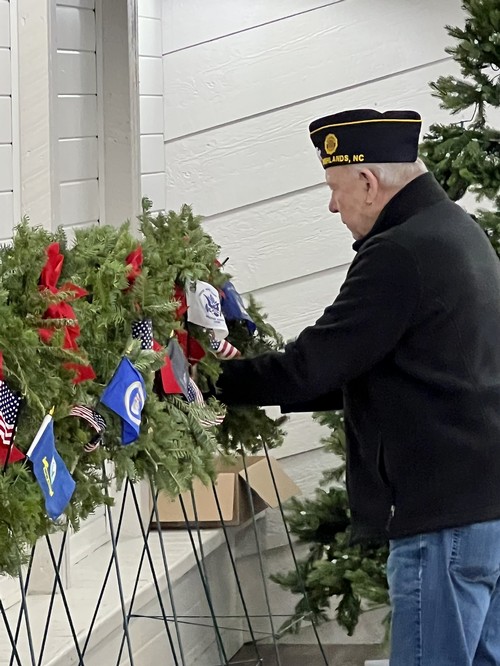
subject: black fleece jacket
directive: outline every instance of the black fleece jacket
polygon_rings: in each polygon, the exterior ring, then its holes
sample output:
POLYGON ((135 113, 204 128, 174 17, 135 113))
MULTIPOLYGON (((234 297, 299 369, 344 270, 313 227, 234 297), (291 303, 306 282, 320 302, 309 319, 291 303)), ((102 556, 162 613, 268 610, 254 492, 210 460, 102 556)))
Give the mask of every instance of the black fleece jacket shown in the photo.
POLYGON ((357 252, 336 301, 281 352, 264 354, 256 358, 228 361, 218 382, 219 398, 227 404, 280 405, 284 411, 344 408, 347 440, 347 484, 351 509, 354 540, 396 538, 500 517, 500 263, 487 237, 470 216, 450 200, 430 174, 424 174, 405 186, 385 207, 369 234, 353 245, 357 252))

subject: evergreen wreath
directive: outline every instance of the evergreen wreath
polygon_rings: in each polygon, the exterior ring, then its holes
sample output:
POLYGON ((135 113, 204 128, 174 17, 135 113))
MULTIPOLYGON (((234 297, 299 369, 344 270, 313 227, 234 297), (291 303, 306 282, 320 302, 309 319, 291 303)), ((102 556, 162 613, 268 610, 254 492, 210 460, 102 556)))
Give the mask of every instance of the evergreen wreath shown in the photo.
MULTIPOLYGON (((55 233, 30 226, 26 218, 17 228, 11 245, 0 247, 0 351, 3 355, 3 380, 11 390, 22 396, 15 435, 15 447, 26 453, 45 415, 53 408, 56 447, 77 485, 62 520, 53 523, 46 515, 42 493, 27 460, 7 463, 0 476, 0 574, 16 575, 37 539, 54 531, 75 528, 101 505, 114 501, 107 494, 111 474, 120 485, 127 478, 134 482, 147 478, 156 488, 174 496, 190 487, 196 477, 208 484, 214 477, 214 462, 217 455, 253 451, 259 440, 274 448, 283 439, 282 419, 271 420, 263 410, 228 410, 223 429, 202 427, 201 418, 212 421, 226 410, 213 396, 203 405, 189 403, 175 396, 164 396, 153 390, 155 373, 164 363, 164 347, 172 335, 192 336, 206 353, 210 350, 208 333, 178 316, 178 296, 187 280, 206 280, 218 288, 230 278, 218 261, 219 249, 188 205, 178 212, 151 214, 151 202, 145 199, 140 220, 140 240, 133 236, 127 223, 118 228, 95 225, 75 232, 75 242, 70 246, 62 228, 55 233), (122 446, 120 418, 98 400, 124 355, 143 375, 147 393, 139 437, 132 445, 122 446), (76 404, 97 410, 106 420, 106 428, 100 435, 102 446, 89 446, 92 431, 87 421, 69 414, 76 404), (157 351, 141 348, 141 343, 130 336, 133 322, 151 319, 155 337, 163 348, 157 351), (63 262, 57 289, 42 288, 40 278, 47 265, 49 247, 63 262), (66 343, 68 334, 77 324, 80 330, 73 348, 66 343), (77 368, 84 368, 89 378, 95 372, 95 378, 77 382, 77 368), (62 304, 70 304, 72 315, 57 316, 62 304)), ((280 347, 282 341, 252 300, 249 310, 258 328, 253 336, 238 322, 228 322, 229 340, 247 355, 280 347)), ((198 364, 198 383, 206 389, 218 376, 221 361, 208 352, 198 364)))

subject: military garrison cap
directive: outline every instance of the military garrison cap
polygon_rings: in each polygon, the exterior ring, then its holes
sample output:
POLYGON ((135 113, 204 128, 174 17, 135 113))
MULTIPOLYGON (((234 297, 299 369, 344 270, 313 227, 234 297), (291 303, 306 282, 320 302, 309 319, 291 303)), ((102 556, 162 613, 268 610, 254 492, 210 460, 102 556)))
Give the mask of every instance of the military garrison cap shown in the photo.
POLYGON ((413 162, 417 159, 419 134, 421 126, 421 116, 413 111, 388 111, 383 113, 369 109, 356 109, 341 112, 314 120, 309 127, 311 138, 324 168, 359 163, 380 163, 413 162))

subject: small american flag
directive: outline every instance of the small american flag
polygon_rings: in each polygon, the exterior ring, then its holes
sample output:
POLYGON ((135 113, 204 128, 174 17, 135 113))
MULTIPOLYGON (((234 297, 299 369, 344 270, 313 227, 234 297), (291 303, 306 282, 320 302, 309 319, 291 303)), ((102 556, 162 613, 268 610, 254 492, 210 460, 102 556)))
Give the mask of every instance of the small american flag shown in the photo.
MULTIPOLYGON (((203 395, 197 385, 191 377, 189 381, 187 389, 187 399, 189 403, 194 403, 197 407, 204 408, 206 405, 203 395)), ((207 414, 205 410, 196 411, 196 415, 200 424, 204 428, 210 428, 214 426, 219 425, 223 422, 225 415, 223 414, 212 414, 214 415, 207 414)))
POLYGON ((100 445, 102 441, 102 434, 106 428, 106 421, 97 411, 84 405, 74 405, 70 411, 70 415, 82 418, 92 426, 97 433, 84 447, 85 452, 90 453, 97 449, 100 445))
POLYGON ((4 446, 9 447, 12 441, 15 429, 17 416, 21 402, 21 398, 11 391, 5 382, 0 380, 0 439, 4 446))
POLYGON ((95 410, 89 407, 82 405, 76 405, 71 408, 70 415, 82 418, 88 422, 99 434, 106 429, 106 422, 102 415, 95 410))
POLYGON ((84 446, 84 450, 86 453, 90 453, 96 450, 101 445, 102 441, 102 434, 98 433, 86 444, 84 446))
POLYGON ((229 342, 226 340, 217 340, 213 338, 210 343, 210 347, 213 352, 217 357, 225 360, 229 360, 241 356, 240 351, 229 342))
POLYGON ((203 396, 199 388, 192 378, 189 378, 187 389, 187 394, 186 396, 189 403, 194 402, 199 405, 204 405, 205 403, 203 396))
POLYGON ((144 320, 137 321, 132 324, 132 337, 135 339, 141 339, 141 348, 144 350, 153 350, 153 329, 152 320, 148 319, 142 319, 144 320))

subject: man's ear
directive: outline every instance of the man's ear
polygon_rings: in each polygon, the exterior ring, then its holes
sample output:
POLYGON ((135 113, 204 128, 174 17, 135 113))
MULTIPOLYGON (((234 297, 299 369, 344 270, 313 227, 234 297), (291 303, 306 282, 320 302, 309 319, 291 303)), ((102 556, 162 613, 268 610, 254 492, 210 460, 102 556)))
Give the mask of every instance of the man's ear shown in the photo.
POLYGON ((367 169, 364 169, 359 172, 364 185, 366 195, 365 202, 368 204, 372 204, 375 200, 379 191, 380 186, 378 180, 371 170, 367 169))

